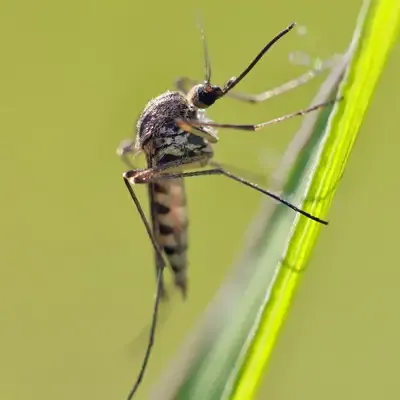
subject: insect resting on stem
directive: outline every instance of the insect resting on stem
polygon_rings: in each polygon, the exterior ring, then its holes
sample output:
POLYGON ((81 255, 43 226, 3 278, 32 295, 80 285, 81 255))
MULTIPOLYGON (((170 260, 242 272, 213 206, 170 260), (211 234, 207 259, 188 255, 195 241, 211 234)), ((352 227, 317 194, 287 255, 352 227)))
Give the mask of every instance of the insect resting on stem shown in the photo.
POLYGON ((205 67, 205 80, 202 84, 184 76, 176 81, 178 91, 168 91, 151 100, 145 107, 137 122, 136 129, 136 140, 123 141, 117 152, 131 168, 123 174, 123 179, 145 227, 154 249, 157 281, 153 312, 148 343, 139 374, 128 396, 128 400, 132 398, 141 382, 148 363, 155 336, 160 300, 165 294, 163 272, 167 264, 166 258, 174 276, 175 285, 180 289, 185 298, 187 292, 187 225, 186 196, 184 186, 184 178, 208 175, 222 175, 263 193, 306 217, 327 226, 327 222, 299 208, 275 194, 226 170, 223 166, 212 160, 213 154, 212 144, 218 141, 216 128, 223 128, 250 131, 257 131, 270 125, 320 109, 339 100, 335 99, 264 122, 252 125, 229 124, 215 123, 206 117, 205 110, 217 101, 225 96, 252 103, 261 102, 306 83, 322 71, 322 67, 309 71, 301 76, 274 89, 255 95, 230 92, 245 77, 276 42, 293 29, 296 23, 292 23, 269 42, 239 76, 230 78, 223 87, 211 85, 211 68, 207 45, 202 27, 201 29, 205 67), (151 224, 147 219, 133 188, 137 184, 148 184, 151 224), (129 157, 135 156, 142 151, 147 159, 147 169, 133 169, 129 157), (192 88, 186 88, 190 83, 192 88), (198 168, 194 171, 186 170, 198 168))

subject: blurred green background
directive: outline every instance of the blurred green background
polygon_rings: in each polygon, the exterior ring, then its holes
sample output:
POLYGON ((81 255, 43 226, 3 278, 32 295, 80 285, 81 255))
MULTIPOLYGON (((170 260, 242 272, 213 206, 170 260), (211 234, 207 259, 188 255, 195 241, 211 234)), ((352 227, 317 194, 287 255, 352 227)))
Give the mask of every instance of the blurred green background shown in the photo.
MULTIPOLYGON (((195 10, 201 7, 211 53, 214 81, 221 84, 232 75, 236 75, 271 37, 293 20, 307 27, 307 36, 291 33, 276 46, 238 89, 256 93, 284 82, 307 70, 289 62, 288 53, 300 50, 322 59, 347 49, 361 1, 320 2, 316 0, 243 3, 225 1, 137 3, 132 1, 98 2, 91 0, 54 2, 47 0, 30 1, 1 1, 0 36, 2 54, 0 66, 0 142, 1 162, 0 399, 124 399, 141 363, 154 292, 154 265, 149 241, 120 178, 124 167, 114 152, 120 140, 132 135, 135 120, 148 99, 172 87, 173 79, 180 74, 202 79, 203 70, 200 38, 196 27, 195 10)), ((382 77, 330 215, 331 226, 324 229, 273 356, 260 398, 284 400, 399 398, 400 326, 398 316, 400 270, 397 252, 400 191, 397 182, 399 165, 397 127, 400 57, 398 44, 382 77)), ((247 226, 258 211, 261 195, 218 176, 187 180, 190 214, 190 295, 184 304, 176 293, 162 315, 168 320, 160 327, 150 367, 137 398, 146 399, 150 389, 219 286, 240 251, 247 226)), ((301 122, 296 119, 254 134, 221 130, 215 158, 246 171, 268 177, 301 122)), ((305 87, 255 107, 226 99, 213 107, 209 115, 219 122, 247 123, 258 122, 307 106, 324 78, 320 77, 305 87)), ((142 199, 146 203, 146 188, 138 188, 142 199)))

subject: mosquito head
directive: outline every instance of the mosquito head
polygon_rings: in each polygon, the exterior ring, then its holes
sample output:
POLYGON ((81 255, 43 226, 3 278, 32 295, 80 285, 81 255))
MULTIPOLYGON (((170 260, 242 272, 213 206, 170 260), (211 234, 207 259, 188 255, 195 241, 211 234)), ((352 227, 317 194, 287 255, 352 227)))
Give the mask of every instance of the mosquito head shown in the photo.
POLYGON ((189 101, 196 107, 203 109, 207 108, 213 104, 216 100, 222 96, 223 90, 218 86, 214 86, 207 82, 196 85, 189 91, 188 96, 189 101))
POLYGON ((260 52, 238 77, 232 77, 225 83, 223 87, 215 86, 211 85, 211 67, 207 44, 202 26, 199 24, 203 44, 203 48, 205 68, 205 83, 194 86, 189 92, 188 97, 189 101, 196 107, 204 109, 212 105, 217 100, 225 95, 235 87, 254 67, 271 47, 284 36, 294 28, 295 23, 292 23, 285 29, 275 36, 260 52))

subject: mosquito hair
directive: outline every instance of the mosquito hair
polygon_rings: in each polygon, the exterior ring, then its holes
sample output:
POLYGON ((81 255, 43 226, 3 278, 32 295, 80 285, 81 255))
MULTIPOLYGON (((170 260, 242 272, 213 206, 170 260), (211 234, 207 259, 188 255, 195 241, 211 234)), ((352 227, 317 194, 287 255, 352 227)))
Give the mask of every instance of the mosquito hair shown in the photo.
POLYGON ((208 47, 204 31, 204 23, 201 15, 198 11, 197 20, 198 18, 197 25, 200 31, 201 39, 203 46, 203 56, 204 60, 205 76, 205 83, 210 86, 211 79, 211 75, 212 71, 211 68, 211 64, 209 54, 208 47))

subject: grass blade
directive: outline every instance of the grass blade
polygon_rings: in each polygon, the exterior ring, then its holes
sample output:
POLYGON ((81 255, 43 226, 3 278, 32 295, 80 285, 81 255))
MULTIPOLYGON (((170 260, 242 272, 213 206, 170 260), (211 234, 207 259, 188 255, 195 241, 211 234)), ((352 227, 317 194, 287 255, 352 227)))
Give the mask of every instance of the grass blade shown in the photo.
MULTIPOLYGON (((219 297, 210 311, 201 331, 187 346, 186 357, 179 365, 169 369, 174 375, 174 383, 162 384, 157 391, 163 393, 163 398, 195 399, 250 399, 254 396, 295 291, 320 231, 320 225, 300 216, 281 206, 276 206, 262 222, 245 261, 236 275, 222 290, 219 297)), ((336 83, 329 91, 331 95, 344 96, 345 100, 322 112, 311 130, 311 135, 296 159, 284 189, 284 196, 307 211, 322 218, 326 216, 343 173, 371 98, 390 51, 399 33, 400 21, 400 0, 364 1, 350 47, 345 57, 346 70, 337 77, 336 83)))
MULTIPOLYGON (((338 93, 344 96, 345 101, 335 107, 320 146, 311 162, 313 172, 309 176, 309 181, 304 177, 305 182, 297 188, 297 192, 305 194, 305 199, 302 203, 305 210, 323 218, 327 214, 356 138, 372 95, 390 50, 398 35, 399 27, 400 1, 382 1, 365 2, 359 18, 358 26, 353 39, 354 54, 338 93)), ((272 290, 271 297, 272 301, 268 301, 268 307, 264 307, 263 313, 242 367, 237 377, 237 382, 232 399, 252 398, 273 347, 279 329, 285 316, 302 271, 305 267, 320 230, 320 226, 304 218, 297 218, 285 253, 281 262, 280 272, 272 290)))

